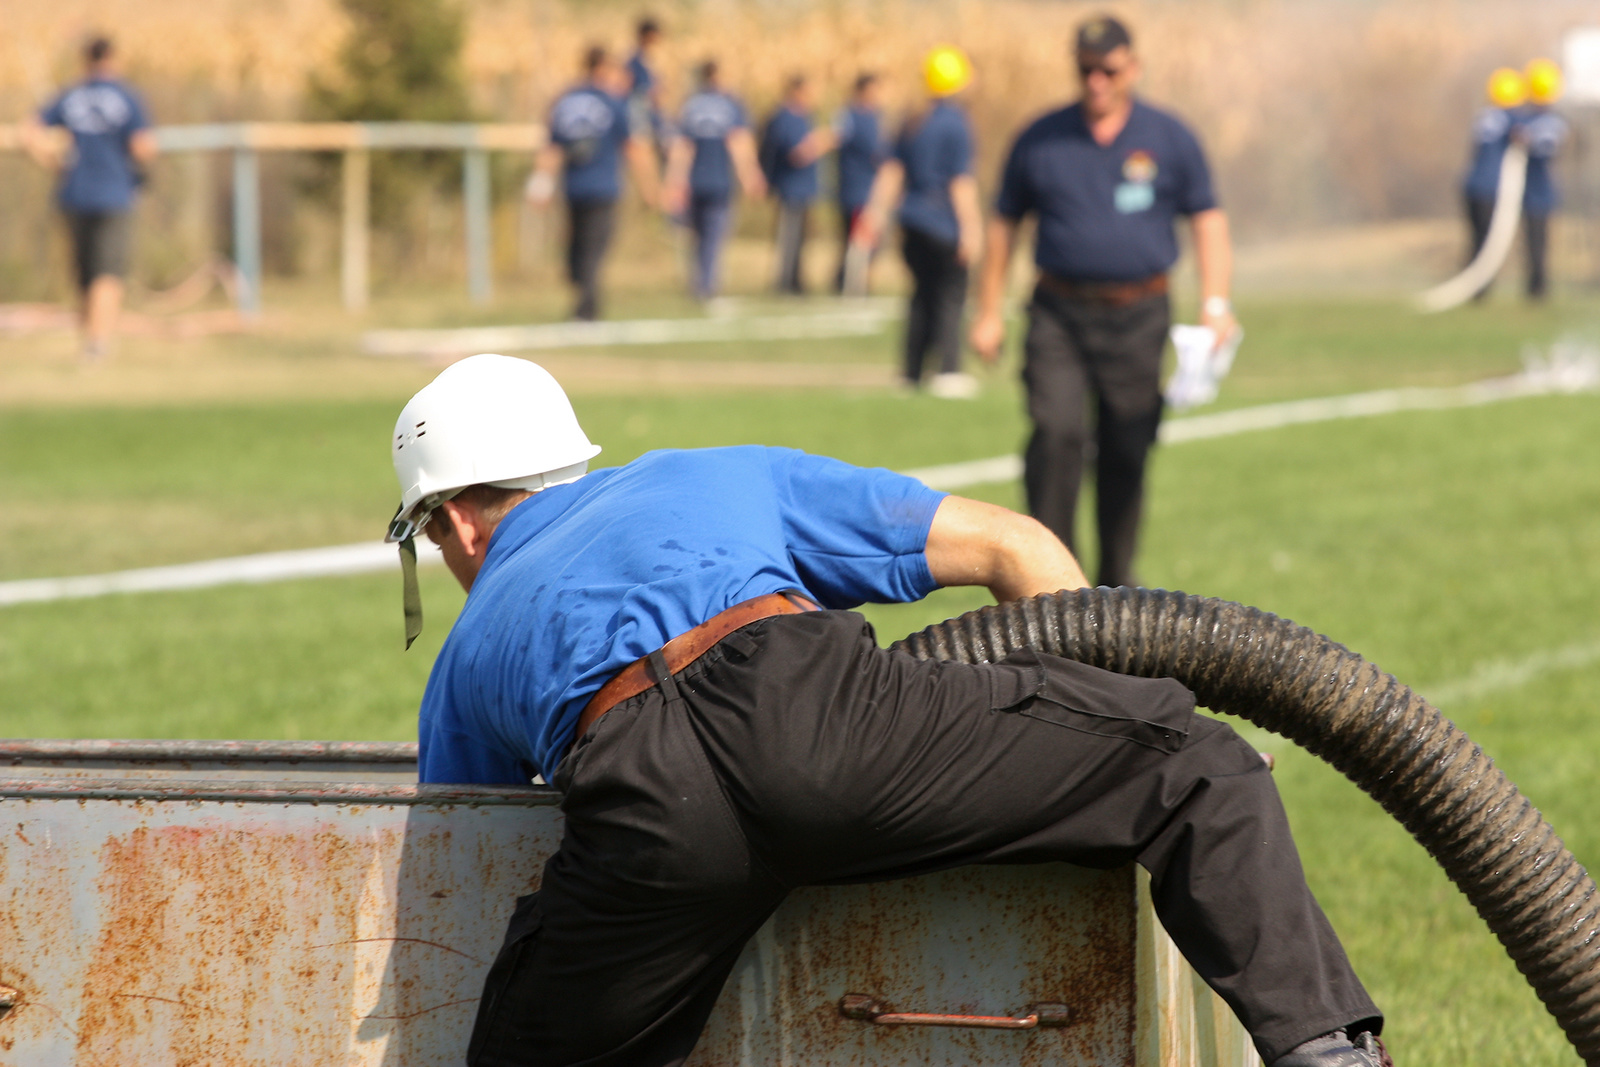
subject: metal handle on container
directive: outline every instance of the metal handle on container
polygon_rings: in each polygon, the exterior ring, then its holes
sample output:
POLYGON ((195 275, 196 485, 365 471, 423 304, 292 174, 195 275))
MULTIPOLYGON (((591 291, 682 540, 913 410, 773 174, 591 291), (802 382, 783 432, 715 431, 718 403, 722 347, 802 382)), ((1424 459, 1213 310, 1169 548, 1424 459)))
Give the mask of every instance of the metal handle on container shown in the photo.
POLYGON ((1020 1016, 988 1016, 933 1013, 909 1013, 892 1011, 888 1005, 868 995, 847 994, 839 1001, 839 1011, 844 1017, 886 1026, 905 1025, 940 1026, 1019 1030, 1066 1026, 1070 1021, 1070 1010, 1067 1005, 1058 1003, 1039 1003, 1028 1006, 1020 1016))

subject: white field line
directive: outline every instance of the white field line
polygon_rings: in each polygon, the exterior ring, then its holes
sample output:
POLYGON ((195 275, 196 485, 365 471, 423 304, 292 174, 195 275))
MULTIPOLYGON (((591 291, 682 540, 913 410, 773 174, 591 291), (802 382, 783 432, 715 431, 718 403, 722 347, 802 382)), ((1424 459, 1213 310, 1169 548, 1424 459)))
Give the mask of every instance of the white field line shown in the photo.
POLYGON ((1515 660, 1491 660, 1478 663, 1467 676, 1435 686, 1418 689, 1432 704, 1443 707, 1468 701, 1493 692, 1518 688, 1537 678, 1557 672, 1583 669, 1600 661, 1600 639, 1557 648, 1540 650, 1515 660))
MULTIPOLYGON (((1522 397, 1593 390, 1600 385, 1600 367, 1579 363, 1562 363, 1532 368, 1523 374, 1454 387, 1398 389, 1264 405, 1213 414, 1168 420, 1161 427, 1162 442, 1179 443, 1301 424, 1418 410, 1473 406, 1522 397)), ((203 588, 232 583, 255 583, 390 570, 399 564, 395 546, 375 542, 316 549, 279 552, 78 577, 0 581, 0 607, 16 604, 101 596, 110 594, 203 588)), ((1023 460, 1014 455, 913 469, 903 472, 936 489, 950 490, 1020 478, 1023 460)), ((420 563, 440 561, 436 551, 418 551, 420 563)))
POLYGON ((892 313, 879 305, 818 314, 550 323, 533 325, 424 330, 379 330, 362 335, 361 349, 368 355, 442 357, 478 352, 509 352, 603 346, 647 345, 691 342, 799 340, 877 335, 891 319, 892 313))

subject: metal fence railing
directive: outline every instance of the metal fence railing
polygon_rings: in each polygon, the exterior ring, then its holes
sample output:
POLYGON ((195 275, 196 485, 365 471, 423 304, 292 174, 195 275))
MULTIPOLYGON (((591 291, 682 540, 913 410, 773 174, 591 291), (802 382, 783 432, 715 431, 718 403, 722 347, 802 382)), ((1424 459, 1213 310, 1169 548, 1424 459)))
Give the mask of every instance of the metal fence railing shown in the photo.
MULTIPOLYGON (((227 152, 232 155, 233 255, 240 282, 237 299, 241 313, 254 314, 261 310, 261 247, 260 153, 271 151, 337 152, 341 154, 341 291, 345 308, 358 309, 366 305, 369 287, 370 155, 373 150, 459 150, 463 157, 463 201, 468 290, 473 302, 486 303, 492 296, 489 151, 535 152, 547 142, 546 130, 541 124, 253 122, 162 126, 153 131, 162 153, 227 152)), ((20 127, 0 125, 0 151, 21 149, 20 127)))

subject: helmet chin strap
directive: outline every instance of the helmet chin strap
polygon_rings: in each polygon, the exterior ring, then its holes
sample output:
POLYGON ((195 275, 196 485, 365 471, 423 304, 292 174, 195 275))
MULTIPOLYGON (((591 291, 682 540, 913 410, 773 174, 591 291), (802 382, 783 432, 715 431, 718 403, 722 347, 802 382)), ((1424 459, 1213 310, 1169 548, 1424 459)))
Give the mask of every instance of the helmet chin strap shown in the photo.
POLYGON ((422 630, 422 608, 417 573, 417 552, 414 538, 408 535, 399 544, 399 554, 402 573, 405 638, 405 649, 409 649, 422 630))

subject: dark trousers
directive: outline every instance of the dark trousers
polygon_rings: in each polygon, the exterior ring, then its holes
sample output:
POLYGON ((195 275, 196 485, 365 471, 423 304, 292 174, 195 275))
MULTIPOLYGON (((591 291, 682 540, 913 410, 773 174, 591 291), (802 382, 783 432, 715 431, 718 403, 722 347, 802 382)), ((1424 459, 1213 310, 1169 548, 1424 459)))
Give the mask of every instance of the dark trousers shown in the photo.
POLYGON ((74 274, 79 290, 86 293, 96 278, 104 276, 121 278, 126 275, 130 249, 131 220, 129 212, 88 212, 64 211, 73 254, 74 274))
POLYGON ((719 271, 721 251, 728 231, 732 213, 731 200, 726 196, 697 196, 691 198, 688 208, 688 221, 695 238, 693 273, 693 291, 697 299, 706 300, 716 295, 720 287, 719 271))
POLYGON ((615 229, 615 201, 580 201, 568 201, 568 218, 569 224, 567 258, 568 278, 578 294, 572 318, 585 321, 596 320, 599 315, 599 277, 601 265, 615 229))
POLYGON ((835 292, 843 293, 847 274, 850 249, 850 238, 860 214, 864 209, 864 205, 853 207, 840 202, 837 206, 841 230, 840 237, 840 258, 834 281, 835 292))
POLYGON ((1371 1030, 1382 1024, 1305 882, 1280 801, 1264 762, 1228 726, 1193 713, 1193 695, 1172 680, 1132 678, 1025 651, 996 666, 926 662, 879 649, 865 620, 846 611, 766 619, 737 631, 671 680, 613 708, 580 740, 554 775, 566 818, 564 837, 535 894, 519 900, 504 945, 488 975, 468 1056, 470 1065, 670 1067, 688 1056, 742 947, 794 886, 891 879, 965 864, 1063 861, 1102 869, 1138 862, 1149 870, 1156 912, 1188 960, 1237 1012, 1269 1063, 1298 1042, 1358 1021, 1371 1030))
MULTIPOLYGON (((1522 218, 1526 258, 1526 293, 1530 299, 1541 299, 1547 294, 1548 284, 1547 272, 1549 215, 1524 213, 1522 218)), ((1493 215, 1494 201, 1468 196, 1465 202, 1471 240, 1471 251, 1468 257, 1468 262, 1475 258, 1485 242, 1493 215)), ((1474 299, 1483 300, 1492 285, 1492 279, 1479 290, 1474 299)))
POLYGON ((961 322, 968 285, 968 268, 957 259, 957 245, 907 227, 902 232, 902 254, 914 281, 907 320, 903 367, 904 378, 913 385, 920 380, 926 358, 930 353, 938 359, 941 373, 958 373, 961 365, 961 322))
POLYGON ((781 293, 800 294, 804 293, 803 251, 808 234, 810 206, 809 202, 791 202, 779 200, 778 207, 776 240, 777 264, 776 290, 781 293))
POLYGON ((1163 408, 1159 374, 1171 316, 1166 295, 1152 296, 1121 307, 1063 298, 1040 288, 1034 293, 1025 345, 1024 381, 1033 430, 1025 452, 1025 486, 1030 512, 1076 552, 1075 519, 1079 491, 1090 441, 1090 408, 1094 411, 1093 438, 1096 473, 1096 514, 1100 551, 1097 585, 1135 585, 1132 566, 1137 545, 1147 456, 1156 439, 1163 408))

